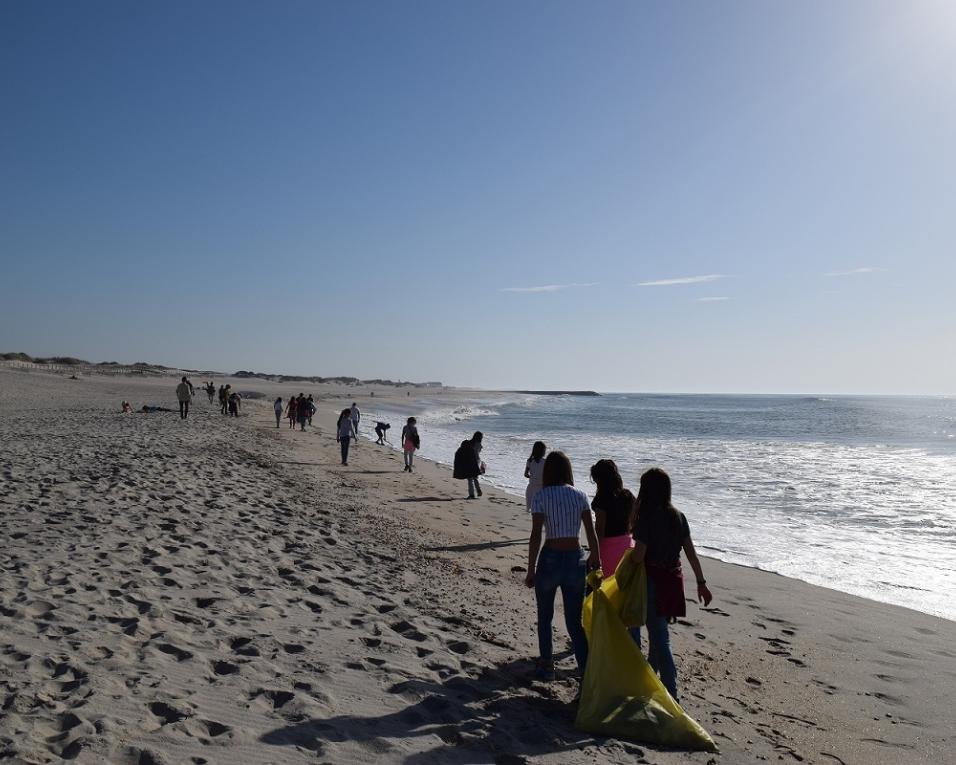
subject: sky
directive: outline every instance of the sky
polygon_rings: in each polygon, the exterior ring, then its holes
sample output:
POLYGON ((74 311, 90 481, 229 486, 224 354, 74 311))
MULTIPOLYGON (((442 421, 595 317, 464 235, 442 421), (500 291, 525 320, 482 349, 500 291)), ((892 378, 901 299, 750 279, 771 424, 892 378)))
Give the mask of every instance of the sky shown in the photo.
POLYGON ((678 392, 956 393, 956 4, 945 0, 810 0, 799 2, 459 2, 36 2, 0 3, 0 350, 220 370, 432 380, 460 386, 678 392))

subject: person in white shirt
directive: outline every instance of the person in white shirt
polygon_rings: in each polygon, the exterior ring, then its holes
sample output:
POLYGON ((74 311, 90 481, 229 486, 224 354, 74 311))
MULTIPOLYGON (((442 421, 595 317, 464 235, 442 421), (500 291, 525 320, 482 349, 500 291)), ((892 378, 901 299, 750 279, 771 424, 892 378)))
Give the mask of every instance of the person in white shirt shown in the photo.
POLYGON ((545 460, 541 488, 533 498, 530 510, 532 521, 526 587, 535 588, 539 650, 538 677, 543 680, 554 680, 552 620, 554 613, 554 601, 558 588, 562 593, 565 620, 579 670, 584 673, 588 652, 587 638, 581 625, 588 567, 599 568, 601 564, 599 545, 594 528, 594 518, 586 493, 574 487, 571 464, 564 452, 552 451, 545 460), (579 540, 582 524, 588 541, 589 553, 585 555, 579 540))
POLYGON ((352 403, 350 410, 350 417, 353 427, 354 433, 353 437, 357 439, 357 435, 359 431, 359 426, 361 415, 360 411, 355 402, 352 403))
POLYGON ((276 420, 276 427, 279 428, 283 412, 283 405, 281 397, 277 397, 274 403, 274 408, 276 420))
POLYGON ((526 463, 524 475, 529 481, 526 491, 526 508, 530 510, 532 500, 535 495, 542 487, 542 479, 546 449, 546 445, 540 441, 534 443, 531 454, 526 463))

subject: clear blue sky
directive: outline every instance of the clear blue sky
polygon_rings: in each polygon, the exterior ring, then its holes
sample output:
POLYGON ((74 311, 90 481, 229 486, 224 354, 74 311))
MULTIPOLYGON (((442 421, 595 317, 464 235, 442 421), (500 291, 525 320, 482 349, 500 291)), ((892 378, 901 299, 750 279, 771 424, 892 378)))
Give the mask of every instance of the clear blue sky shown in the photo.
POLYGON ((36 2, 0 3, 0 350, 217 369, 391 377, 493 387, 564 387, 650 391, 956 392, 956 4, 949 2, 531 2, 36 2))

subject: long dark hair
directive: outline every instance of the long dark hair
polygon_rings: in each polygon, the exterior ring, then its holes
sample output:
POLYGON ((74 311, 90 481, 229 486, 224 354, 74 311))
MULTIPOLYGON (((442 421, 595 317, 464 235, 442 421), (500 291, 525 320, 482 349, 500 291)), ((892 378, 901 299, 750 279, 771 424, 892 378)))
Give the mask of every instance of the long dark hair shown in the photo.
POLYGON ((590 470, 590 475, 591 479, 597 486, 597 495, 603 497, 611 498, 617 495, 623 488, 623 480, 614 461, 610 459, 601 459, 592 466, 590 470))
POLYGON ((672 494, 671 478, 663 469, 657 467, 649 469, 642 474, 640 481, 640 488, 635 507, 634 521, 638 515, 647 515, 655 518, 655 523, 679 523, 678 513, 671 500, 672 494))
POLYGON ((552 451, 546 458, 542 473, 542 483, 543 487, 567 485, 574 485, 572 467, 569 459, 562 451, 552 451))
POLYGON ((529 460, 534 460, 537 464, 545 456, 546 450, 546 445, 541 441, 536 441, 533 446, 529 460))
POLYGON ((620 512, 624 514, 629 530, 633 525, 635 514, 635 499, 632 493, 624 487, 622 478, 615 462, 610 459, 601 459, 591 467, 590 475, 597 488, 592 506, 596 510, 600 509, 606 512, 620 512))

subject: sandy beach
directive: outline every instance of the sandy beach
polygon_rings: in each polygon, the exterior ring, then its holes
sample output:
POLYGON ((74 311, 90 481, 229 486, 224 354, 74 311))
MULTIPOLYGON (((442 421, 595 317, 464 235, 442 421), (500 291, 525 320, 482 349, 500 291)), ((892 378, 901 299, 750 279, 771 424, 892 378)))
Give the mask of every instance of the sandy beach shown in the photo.
MULTIPOLYGON (((415 474, 403 474, 400 452, 362 440, 342 467, 334 437, 335 412, 358 397, 353 389, 232 379, 237 390, 262 392, 266 398, 244 400, 241 418, 226 418, 200 394, 186 422, 175 413, 119 414, 122 399, 174 407, 176 379, 54 375, 0 364, 0 534, 0 762, 138 765, 326 763, 734 763, 793 762, 854 765, 936 764, 956 761, 956 622, 843 594, 765 572, 705 560, 714 601, 708 610, 693 604, 672 633, 684 706, 716 739, 721 753, 690 753, 586 735, 574 730, 572 657, 562 628, 558 680, 548 685, 529 679, 536 648, 533 595, 523 584, 529 526, 523 500, 492 490, 473 503, 446 468, 419 460, 415 474), (316 427, 304 432, 275 427, 271 399, 302 391, 318 396, 316 427)), ((407 392, 381 389, 375 400, 407 392)))

